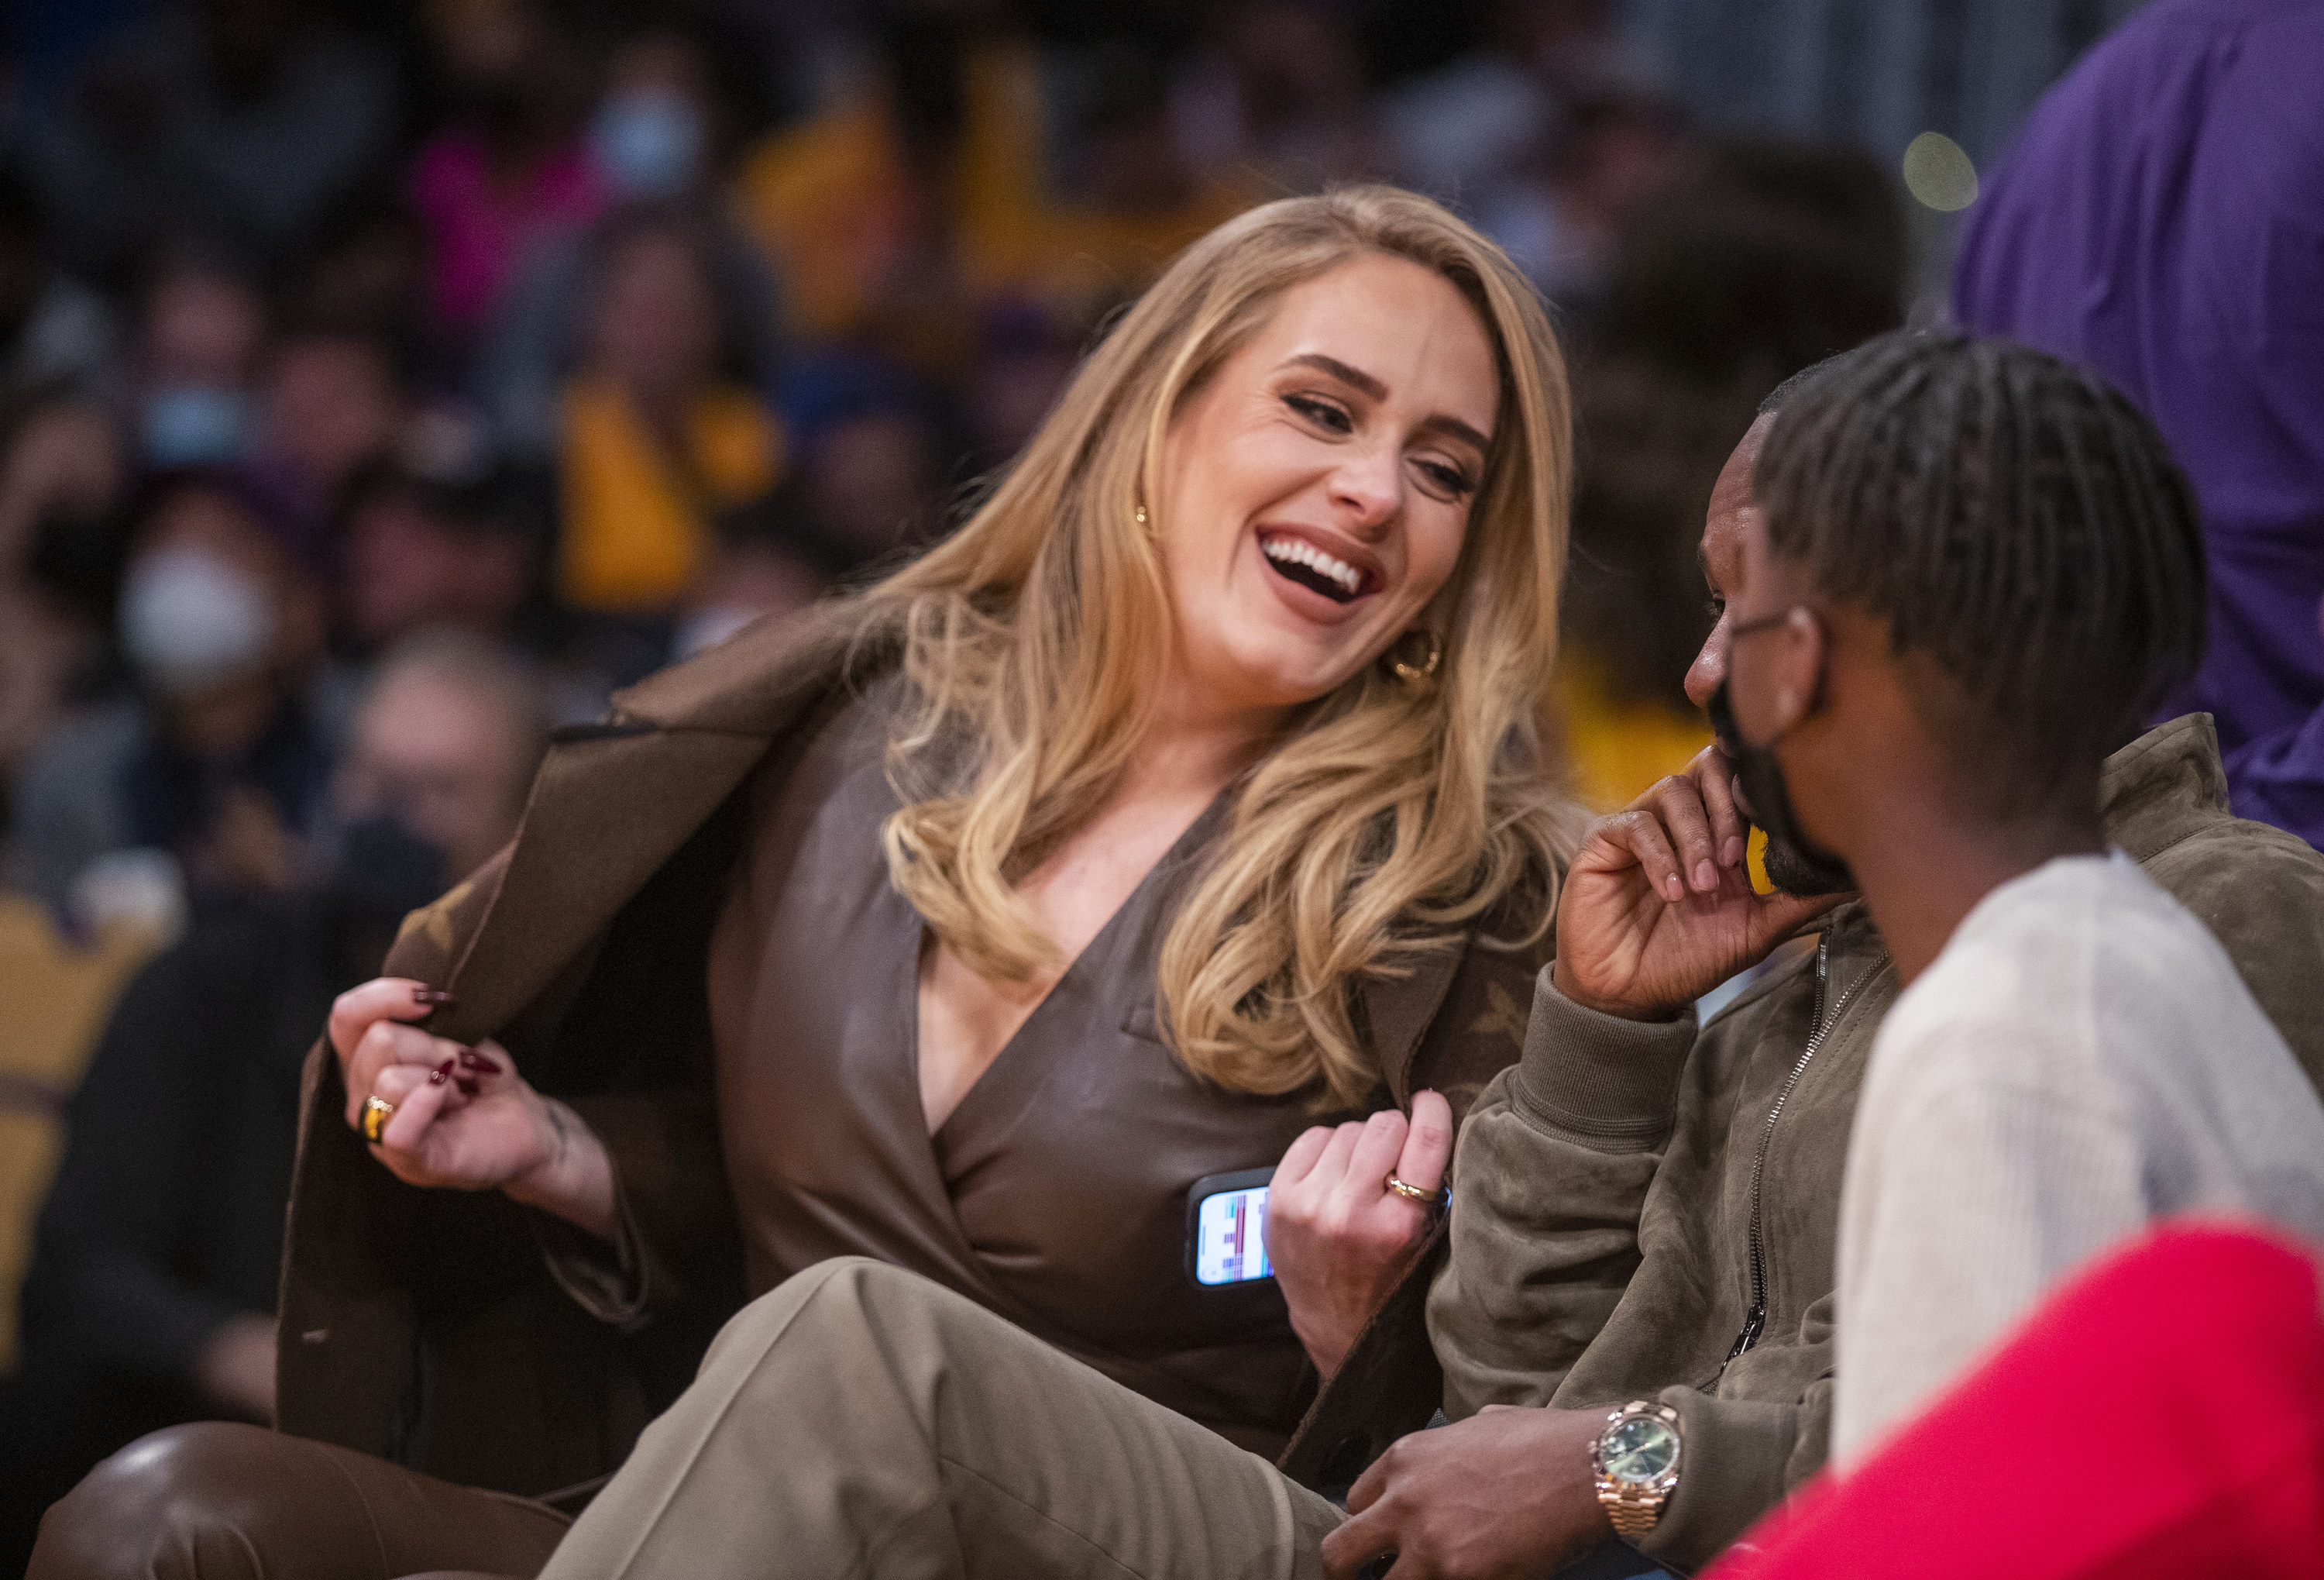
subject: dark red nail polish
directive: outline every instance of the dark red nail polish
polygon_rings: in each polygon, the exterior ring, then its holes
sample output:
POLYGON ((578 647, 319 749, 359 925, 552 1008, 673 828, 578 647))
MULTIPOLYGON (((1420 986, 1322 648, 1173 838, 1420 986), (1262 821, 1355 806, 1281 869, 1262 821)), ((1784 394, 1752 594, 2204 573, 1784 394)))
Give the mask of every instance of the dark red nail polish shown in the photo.
POLYGON ((471 1049, 464 1049, 458 1057, 460 1065, 465 1068, 480 1071, 488 1075, 496 1075, 502 1072, 497 1062, 471 1049))
POLYGON ((455 1067, 456 1060, 447 1058, 430 1074, 429 1085, 441 1085, 450 1077, 455 1067))
POLYGON ((456 1003, 456 997, 449 992, 419 985, 412 990, 414 1003, 424 1006, 443 1006, 456 1003))

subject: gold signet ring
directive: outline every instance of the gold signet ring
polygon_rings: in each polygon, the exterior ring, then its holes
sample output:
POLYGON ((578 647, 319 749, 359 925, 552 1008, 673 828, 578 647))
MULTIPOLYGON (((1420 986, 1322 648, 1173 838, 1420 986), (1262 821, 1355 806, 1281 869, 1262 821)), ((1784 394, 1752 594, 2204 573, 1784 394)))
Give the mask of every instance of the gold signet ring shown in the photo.
POLYGON ((384 1128, 395 1111, 395 1106, 374 1095, 366 1099, 362 1114, 361 1124, 362 1132, 369 1143, 383 1144, 384 1128))
POLYGON ((1411 1185, 1392 1173, 1386 1178, 1385 1185, 1388 1189, 1406 1198, 1431 1207, 1443 1206, 1449 1199, 1449 1188, 1442 1187, 1433 1190, 1425 1189, 1411 1185))

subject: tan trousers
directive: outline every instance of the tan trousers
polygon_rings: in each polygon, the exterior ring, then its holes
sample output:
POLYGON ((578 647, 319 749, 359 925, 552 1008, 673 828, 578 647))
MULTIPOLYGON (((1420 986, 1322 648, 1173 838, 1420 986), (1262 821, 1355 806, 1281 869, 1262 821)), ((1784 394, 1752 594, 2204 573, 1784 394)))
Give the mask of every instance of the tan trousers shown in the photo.
POLYGON ((1203 1428, 1120 1386, 957 1295, 883 1263, 851 1258, 813 1267, 742 1309, 714 1341, 693 1386, 646 1431, 622 1469, 558 1548, 541 1580, 660 1576, 724 1580, 776 1576, 945 1580, 1087 1576, 1224 1580, 1321 1576, 1320 1538, 1343 1518, 1338 1508, 1203 1428))

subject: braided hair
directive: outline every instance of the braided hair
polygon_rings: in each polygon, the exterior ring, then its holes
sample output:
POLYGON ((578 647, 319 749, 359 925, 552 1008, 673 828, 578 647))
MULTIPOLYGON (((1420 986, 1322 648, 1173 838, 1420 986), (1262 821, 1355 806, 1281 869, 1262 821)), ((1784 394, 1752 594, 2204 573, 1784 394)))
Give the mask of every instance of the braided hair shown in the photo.
POLYGON ((2078 795, 2106 754, 2132 737, 2151 710, 2194 671, 2205 640, 2206 572, 2198 508, 2192 491, 2153 424, 2116 390, 2059 359, 2005 342, 1895 332, 1806 371, 1768 398, 1776 414, 1753 473, 1774 551, 1803 564, 1824 596, 1859 604, 1887 623, 1894 656, 1923 655, 1950 685, 1908 679, 1922 722, 1944 739, 1997 810, 2050 805, 2061 795, 2078 795))

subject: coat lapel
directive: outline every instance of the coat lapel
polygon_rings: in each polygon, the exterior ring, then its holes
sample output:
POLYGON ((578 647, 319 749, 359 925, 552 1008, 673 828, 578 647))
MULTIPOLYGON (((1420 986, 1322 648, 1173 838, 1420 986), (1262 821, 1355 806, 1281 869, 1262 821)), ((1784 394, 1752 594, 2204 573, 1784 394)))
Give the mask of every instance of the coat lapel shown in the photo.
POLYGON ((791 619, 764 622, 694 661, 666 671, 618 696, 607 722, 561 733, 538 775, 518 836, 497 866, 414 919, 409 930, 440 935, 429 940, 450 965, 443 984, 459 996, 433 1023, 439 1034, 466 1041, 491 1035, 506 1026, 667 863, 763 758, 772 741, 858 670, 879 667, 890 650, 855 641, 862 614, 853 602, 834 602, 791 619))
POLYGON ((1412 1066, 1422 1039, 1436 1017, 1471 938, 1466 934, 1428 952, 1395 977, 1378 976, 1367 979, 1360 989, 1360 1000, 1383 1078, 1398 1106, 1410 1109, 1412 1066))

